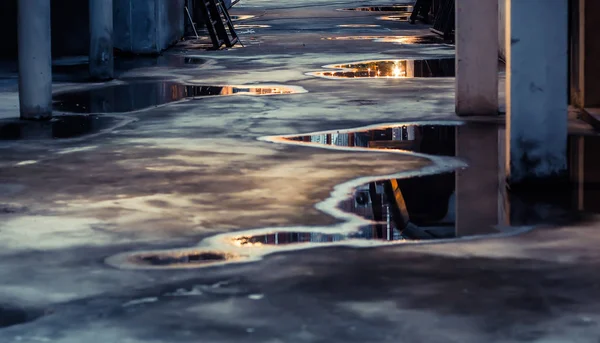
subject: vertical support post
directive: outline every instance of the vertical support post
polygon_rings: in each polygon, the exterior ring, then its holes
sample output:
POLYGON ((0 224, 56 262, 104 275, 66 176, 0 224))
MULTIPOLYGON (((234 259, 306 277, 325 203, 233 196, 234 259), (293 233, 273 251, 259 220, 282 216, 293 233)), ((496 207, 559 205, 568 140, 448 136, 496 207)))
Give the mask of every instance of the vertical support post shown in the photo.
POLYGON ((50 0, 18 0, 18 45, 20 118, 27 120, 42 120, 52 118, 52 69, 51 44, 51 17, 50 0))
POLYGON ((113 36, 113 0, 89 0, 90 43, 89 62, 89 68, 90 75, 93 79, 104 80, 110 80, 114 78, 113 36))
POLYGON ((506 0, 507 28, 506 42, 507 56, 507 162, 507 177, 509 185, 513 187, 537 184, 565 178, 567 169, 566 151, 567 147, 568 86, 568 0, 506 0))
POLYGON ((472 115, 486 115, 493 116, 498 115, 498 61, 499 57, 498 36, 498 2, 490 0, 475 1, 471 0, 456 0, 456 113, 461 116, 472 115))

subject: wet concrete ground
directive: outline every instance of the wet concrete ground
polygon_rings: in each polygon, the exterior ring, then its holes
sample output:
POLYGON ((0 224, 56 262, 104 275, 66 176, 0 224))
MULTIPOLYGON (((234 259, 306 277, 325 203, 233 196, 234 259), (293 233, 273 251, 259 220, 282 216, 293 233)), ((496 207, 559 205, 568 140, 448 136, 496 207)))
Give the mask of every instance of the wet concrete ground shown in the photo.
POLYGON ((453 77, 328 79, 311 76, 326 66, 365 61, 394 61, 453 58, 454 49, 450 44, 410 44, 411 40, 374 38, 430 35, 425 26, 377 19, 386 13, 339 9, 395 3, 242 0, 232 11, 241 25, 254 25, 241 36, 246 47, 220 51, 205 51, 206 39, 184 41, 162 58, 133 61, 119 69, 118 79, 107 84, 82 83, 81 68, 59 68, 54 89, 59 109, 78 113, 103 111, 68 125, 71 135, 39 134, 39 128, 15 132, 18 105, 16 75, 7 62, 0 75, 0 132, 4 132, 0 147, 0 342, 598 342, 600 333, 597 219, 596 160, 591 152, 597 143, 592 129, 572 115, 570 147, 572 181, 578 187, 516 197, 506 193, 502 181, 502 119, 468 118, 470 124, 455 126, 453 77), (267 85, 306 90, 289 94, 186 97, 181 85, 225 88, 254 89, 267 85), (452 124, 442 138, 455 141, 439 153, 408 128, 413 121, 452 124), (102 106, 94 107, 72 94, 101 94, 102 106), (130 89, 142 83, 154 91, 129 92, 104 92, 108 87, 130 89), (411 233, 441 236, 437 239, 399 239, 411 233), (90 117, 109 123, 99 130, 89 125, 90 117), (377 131, 366 144, 355 133, 377 131), (380 239, 346 239, 356 234, 380 239), (404 213, 397 195, 399 189, 405 202, 404 213), (442 181, 423 181, 440 173, 442 181), (487 124, 473 129, 472 122, 487 124))

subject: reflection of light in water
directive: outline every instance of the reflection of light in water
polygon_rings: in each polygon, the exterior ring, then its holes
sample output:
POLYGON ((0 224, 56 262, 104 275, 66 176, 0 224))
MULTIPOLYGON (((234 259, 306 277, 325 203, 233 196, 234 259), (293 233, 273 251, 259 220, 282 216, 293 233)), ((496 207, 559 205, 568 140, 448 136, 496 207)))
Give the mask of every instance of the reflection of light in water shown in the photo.
POLYGON ((408 21, 409 17, 408 15, 390 15, 388 16, 382 16, 376 19, 382 20, 391 21, 408 21))
POLYGON ((238 21, 250 19, 256 17, 253 15, 234 15, 232 16, 231 17, 232 21, 238 21))
POLYGON ((393 70, 393 76, 395 77, 399 77, 401 76, 401 72, 399 67, 396 65, 393 70))
POLYGON ((263 28, 268 28, 272 27, 270 25, 252 24, 239 24, 235 25, 236 30, 237 29, 246 29, 263 28))
POLYGON ((342 78, 379 78, 398 79, 410 77, 453 77, 455 73, 454 62, 454 58, 449 58, 439 59, 411 60, 381 60, 357 62, 348 64, 330 65, 323 66, 326 69, 337 69, 333 71, 327 71, 311 72, 306 75, 337 79, 342 78))

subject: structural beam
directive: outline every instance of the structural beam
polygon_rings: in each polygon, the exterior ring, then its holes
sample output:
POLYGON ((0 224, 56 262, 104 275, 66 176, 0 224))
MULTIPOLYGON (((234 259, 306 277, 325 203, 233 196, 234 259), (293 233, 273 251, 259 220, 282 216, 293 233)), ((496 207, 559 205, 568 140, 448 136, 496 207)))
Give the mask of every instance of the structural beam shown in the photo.
POLYGON ((52 68, 51 45, 51 17, 50 0, 18 0, 18 40, 19 88, 20 118, 27 120, 40 120, 52 118, 52 68))
POLYGON ((507 54, 507 176, 509 184, 513 186, 538 184, 561 179, 566 175, 567 167, 566 153, 567 145, 568 83, 568 0, 506 0, 507 28, 506 42, 507 54))
POLYGON ((472 115, 498 115, 498 59, 499 55, 498 38, 498 2, 490 0, 456 0, 456 109, 456 113, 463 116, 472 115))
POLYGON ((90 75, 93 79, 102 80, 109 80, 114 78, 113 33, 113 0, 89 0, 90 34, 90 44, 89 61, 90 75))

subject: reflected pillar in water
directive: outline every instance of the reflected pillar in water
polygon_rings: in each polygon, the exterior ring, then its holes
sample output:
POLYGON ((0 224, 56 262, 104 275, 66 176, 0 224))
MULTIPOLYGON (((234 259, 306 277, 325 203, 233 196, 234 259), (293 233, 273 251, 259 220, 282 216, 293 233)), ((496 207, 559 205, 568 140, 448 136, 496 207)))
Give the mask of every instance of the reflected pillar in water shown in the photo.
POLYGON ((507 88, 507 115, 508 143, 507 172, 508 181, 511 186, 523 186, 542 183, 549 183, 565 176, 567 167, 566 155, 567 143, 568 87, 568 0, 506 0, 506 6, 507 88))
POLYGON ((571 182, 575 185, 573 194, 574 198, 574 204, 579 211, 585 211, 595 213, 600 213, 600 159, 597 158, 597 153, 600 149, 600 138, 595 136, 570 137, 570 169, 569 167, 571 182))
POLYGON ((456 155, 468 162, 468 168, 456 171, 456 236, 466 236, 490 233, 493 227, 499 224, 498 212, 500 188, 498 174, 499 160, 498 156, 499 151, 498 128, 493 125, 474 125, 457 126, 456 131, 456 155))
POLYGON ((19 90, 20 114, 21 119, 34 120, 47 119, 52 116, 52 69, 51 46, 51 17, 50 0, 18 0, 18 36, 19 90))
POLYGON ((89 60, 89 69, 90 75, 93 79, 102 80, 110 80, 114 78, 113 34, 113 0, 89 0, 90 43, 89 60))
POLYGON ((498 115, 498 8, 498 1, 482 1, 456 0, 456 92, 456 114, 461 115, 498 115))

